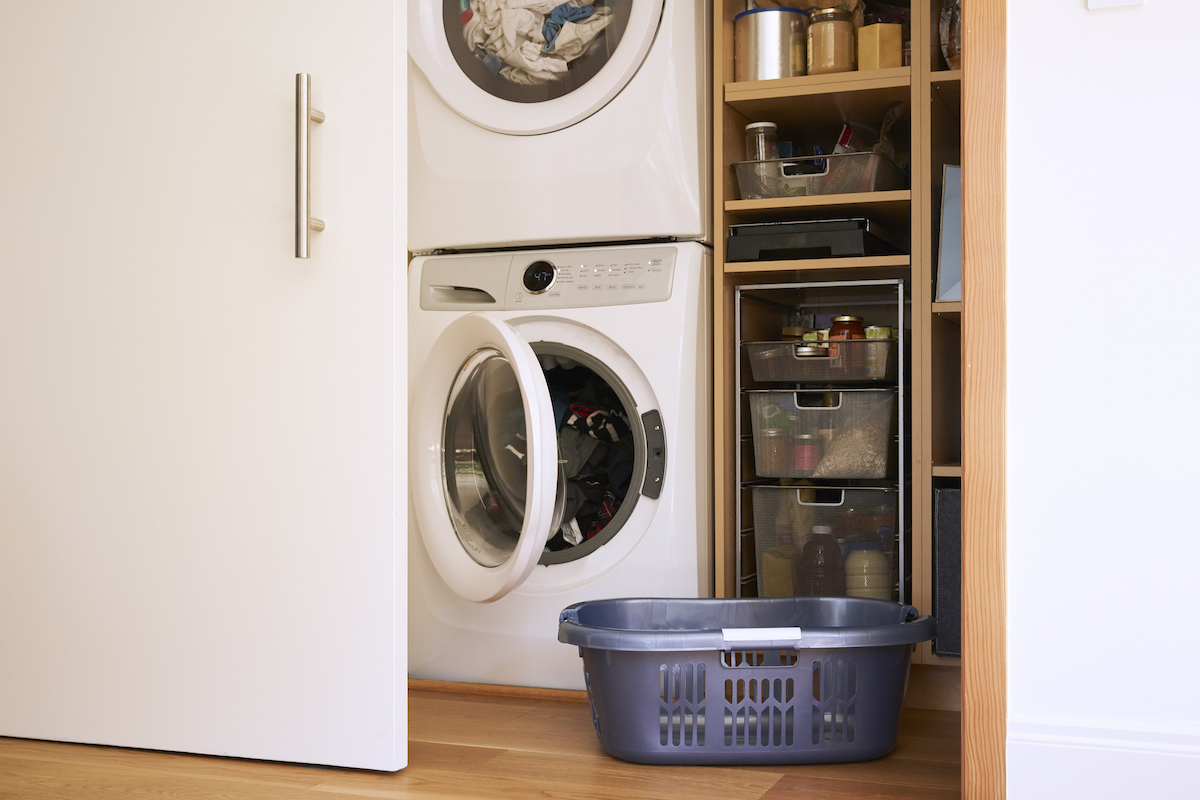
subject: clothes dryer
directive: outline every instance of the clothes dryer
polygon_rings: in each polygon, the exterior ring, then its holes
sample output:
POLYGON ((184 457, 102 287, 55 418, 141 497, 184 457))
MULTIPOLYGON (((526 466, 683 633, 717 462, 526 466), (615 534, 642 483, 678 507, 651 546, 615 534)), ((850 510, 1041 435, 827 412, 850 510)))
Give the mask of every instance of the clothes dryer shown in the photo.
POLYGON ((414 252, 655 239, 708 239, 709 90, 708 3, 685 0, 599 0, 591 4, 550 0, 409 0, 409 248, 414 252))
POLYGON ((631 596, 710 597, 710 521, 707 248, 697 243, 678 244, 417 257, 410 268, 409 319, 411 409, 410 430, 409 610, 410 676, 417 678, 572 689, 584 688, 577 650, 557 642, 558 614, 566 606, 583 600, 631 596))

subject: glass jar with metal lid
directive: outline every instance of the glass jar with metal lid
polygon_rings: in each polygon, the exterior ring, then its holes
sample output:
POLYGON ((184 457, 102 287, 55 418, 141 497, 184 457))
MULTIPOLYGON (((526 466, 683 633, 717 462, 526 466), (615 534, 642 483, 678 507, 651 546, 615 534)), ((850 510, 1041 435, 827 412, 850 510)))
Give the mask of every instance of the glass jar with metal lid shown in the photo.
POLYGON ((822 458, 824 447, 824 441, 820 436, 813 434, 795 434, 793 439, 791 465, 793 473, 801 477, 810 476, 816 469, 822 458))
POLYGON ((860 366, 862 351, 855 347, 844 347, 844 355, 834 341, 865 340, 866 336, 861 317, 845 315, 834 317, 830 330, 829 339, 831 343, 829 347, 829 356, 836 358, 842 353, 843 366, 860 366))
POLYGON ((758 436, 759 440, 756 444, 756 472, 763 477, 778 477, 788 474, 790 470, 791 452, 792 443, 790 430, 785 428, 763 428, 758 436))
POLYGON ((829 351, 825 348, 821 346, 819 342, 805 342, 794 345, 793 353, 796 358, 808 358, 819 357, 823 358, 829 356, 829 351))
POLYGON ((856 69, 856 53, 855 30, 852 14, 848 11, 837 8, 814 10, 811 15, 808 36, 807 59, 807 71, 808 75, 852 71, 856 69))

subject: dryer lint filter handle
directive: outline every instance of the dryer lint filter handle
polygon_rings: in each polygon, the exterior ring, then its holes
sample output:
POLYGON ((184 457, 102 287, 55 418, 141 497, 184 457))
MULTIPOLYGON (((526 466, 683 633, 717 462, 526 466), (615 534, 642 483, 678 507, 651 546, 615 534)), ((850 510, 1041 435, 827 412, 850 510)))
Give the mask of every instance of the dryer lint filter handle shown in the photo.
POLYGON ((641 416, 645 432, 646 444, 646 471, 641 493, 648 498, 657 499, 661 493, 666 461, 666 443, 661 415, 657 409, 646 412, 641 416))

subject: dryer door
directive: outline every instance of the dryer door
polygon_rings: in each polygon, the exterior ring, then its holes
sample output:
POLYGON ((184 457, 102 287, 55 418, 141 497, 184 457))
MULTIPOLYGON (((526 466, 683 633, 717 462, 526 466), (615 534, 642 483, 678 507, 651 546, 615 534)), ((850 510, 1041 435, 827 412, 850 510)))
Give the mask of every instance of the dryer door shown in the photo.
POLYGON ((409 0, 409 53, 444 101, 459 114, 477 125, 502 133, 523 135, 544 133, 564 128, 589 117, 614 98, 634 76, 650 49, 663 13, 664 0, 598 0, 591 5, 545 0, 409 0))
POLYGON ((460 596, 479 603, 497 600, 521 584, 537 564, 549 536, 558 528, 561 515, 557 438, 550 394, 540 366, 529 344, 505 323, 488 314, 470 314, 449 325, 433 346, 420 381, 415 387, 410 429, 411 500, 427 552, 445 583, 460 596))

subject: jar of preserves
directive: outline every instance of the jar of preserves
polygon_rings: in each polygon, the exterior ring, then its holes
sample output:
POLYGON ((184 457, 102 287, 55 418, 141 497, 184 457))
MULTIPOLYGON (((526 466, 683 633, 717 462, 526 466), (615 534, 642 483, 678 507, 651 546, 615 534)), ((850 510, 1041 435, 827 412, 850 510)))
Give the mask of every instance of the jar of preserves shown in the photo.
POLYGON ((807 71, 808 75, 852 71, 856 69, 856 53, 855 30, 852 13, 837 7, 812 11, 808 35, 807 62, 807 71))
POLYGON ((761 440, 761 451, 757 453, 758 457, 757 471, 759 475, 770 477, 784 475, 788 473, 791 460, 790 445, 790 430, 783 428, 764 428, 759 435, 761 440))
POLYGON ((816 434, 797 434, 793 437, 792 458, 792 472, 802 477, 811 475, 820 462, 823 452, 824 441, 816 434))
MULTIPOLYGON (((832 326, 829 333, 830 344, 829 349, 830 357, 837 358, 839 354, 838 346, 832 342, 851 340, 863 340, 867 338, 861 317, 847 315, 834 317, 832 326)), ((846 347, 841 366, 845 367, 860 366, 862 351, 856 347, 846 347)))

